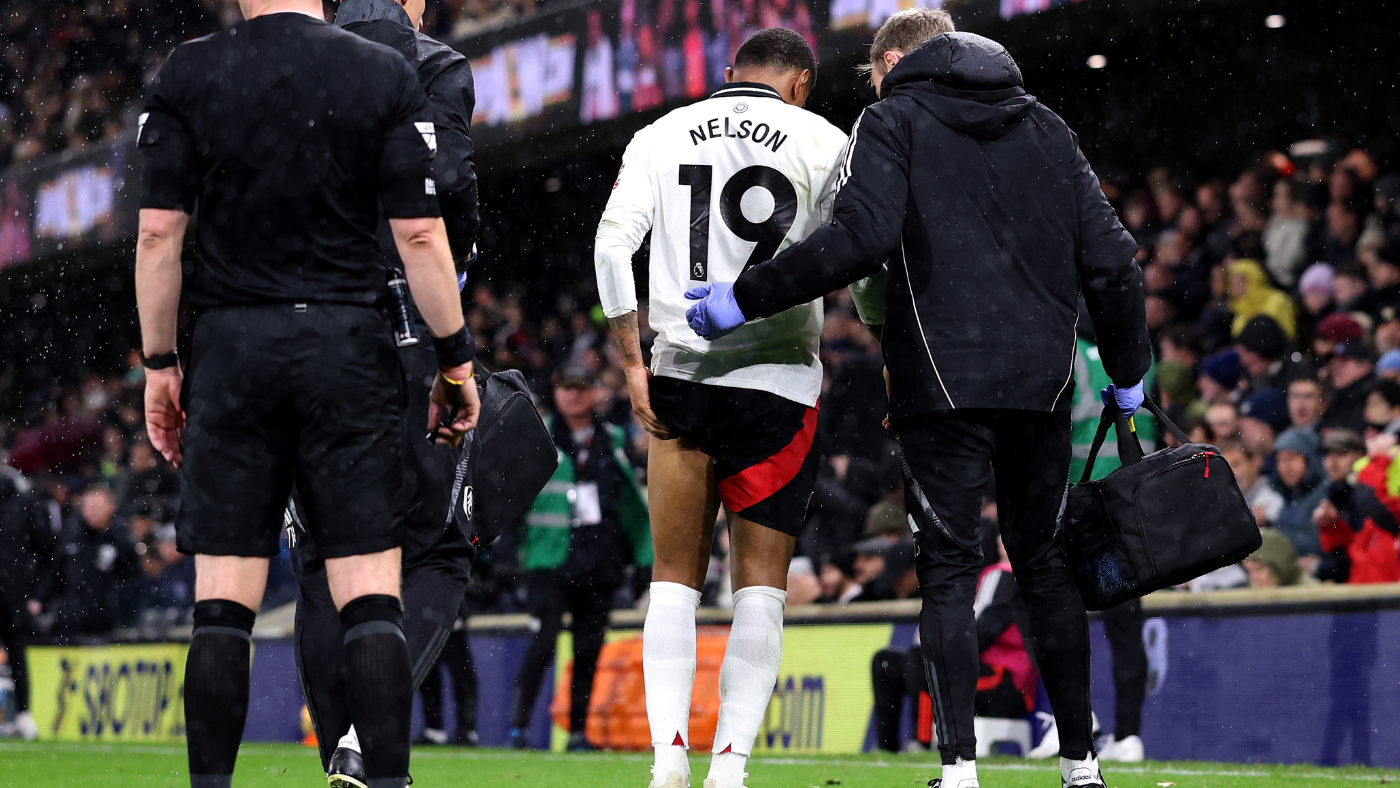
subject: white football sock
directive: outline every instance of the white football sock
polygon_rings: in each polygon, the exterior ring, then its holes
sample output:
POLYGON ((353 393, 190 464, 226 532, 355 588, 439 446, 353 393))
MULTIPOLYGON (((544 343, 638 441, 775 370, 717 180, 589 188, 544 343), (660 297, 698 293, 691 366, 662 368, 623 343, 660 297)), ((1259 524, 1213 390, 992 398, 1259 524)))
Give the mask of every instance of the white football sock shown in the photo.
POLYGON ((1065 785, 1071 787, 1095 782, 1102 783, 1102 778, 1097 758, 1092 751, 1085 760, 1072 760, 1061 757, 1060 761, 1062 777, 1065 785))
POLYGON ((783 622, 786 592, 773 587, 751 586, 736 591, 733 596, 733 618, 720 675, 720 706, 709 779, 715 779, 720 787, 741 785, 744 766, 763 722, 778 674, 782 656, 783 622))
POLYGON ((941 776, 942 782, 942 788, 979 788, 975 760, 965 760, 958 758, 954 764, 943 764, 941 776))
POLYGON ((660 784, 670 772, 680 773, 688 778, 690 770, 687 754, 689 739, 688 727, 692 692, 696 669, 696 639, 695 614, 700 602, 701 593, 682 584, 667 582, 652 582, 650 586, 650 599, 643 629, 643 668, 646 705, 655 757, 653 772, 655 781, 660 784))
POLYGON ((338 747, 349 749, 358 752, 362 751, 360 745, 354 726, 352 725, 349 730, 338 742, 338 747))

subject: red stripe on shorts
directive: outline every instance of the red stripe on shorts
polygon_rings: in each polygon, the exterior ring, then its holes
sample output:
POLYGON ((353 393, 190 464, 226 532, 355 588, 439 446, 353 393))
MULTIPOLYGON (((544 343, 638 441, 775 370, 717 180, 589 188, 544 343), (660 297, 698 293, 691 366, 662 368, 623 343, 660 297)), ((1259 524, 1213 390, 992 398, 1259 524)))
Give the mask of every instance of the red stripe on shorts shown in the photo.
POLYGON ((785 447, 766 459, 718 482, 718 490, 721 500, 730 511, 740 512, 770 497, 792 481, 801 469, 813 443, 820 405, 819 401, 816 408, 808 408, 804 414, 802 427, 785 447))

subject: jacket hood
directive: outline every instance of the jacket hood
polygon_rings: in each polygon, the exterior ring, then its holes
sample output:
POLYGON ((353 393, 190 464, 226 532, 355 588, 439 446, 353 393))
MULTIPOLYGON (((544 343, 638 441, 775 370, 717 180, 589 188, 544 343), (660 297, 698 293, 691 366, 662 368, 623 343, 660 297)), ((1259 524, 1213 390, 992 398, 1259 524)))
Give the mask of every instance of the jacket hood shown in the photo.
POLYGON ((943 123, 957 131, 979 139, 992 140, 1000 138, 1014 129, 1037 104, 1035 97, 1024 93, 1021 71, 1006 49, 996 42, 973 33, 955 32, 938 35, 903 57, 885 78, 882 86, 889 94, 902 93, 913 96, 943 123))
POLYGON ((343 27, 354 23, 387 20, 413 29, 412 22, 401 5, 394 0, 345 0, 339 5, 336 15, 336 26, 343 27))

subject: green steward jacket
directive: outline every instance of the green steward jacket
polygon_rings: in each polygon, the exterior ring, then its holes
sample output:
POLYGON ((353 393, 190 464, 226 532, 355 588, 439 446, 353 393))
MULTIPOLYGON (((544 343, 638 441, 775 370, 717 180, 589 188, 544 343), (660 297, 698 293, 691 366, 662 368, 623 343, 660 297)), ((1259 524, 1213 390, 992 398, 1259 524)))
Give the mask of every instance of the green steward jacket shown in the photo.
MULTIPOLYGON (((1100 359, 1098 346, 1079 337, 1076 342, 1074 405, 1072 409, 1072 454, 1069 482, 1078 483, 1085 467, 1103 408, 1099 393, 1112 383, 1100 359)), ((1121 465, 1114 435, 1110 432, 1100 450, 1092 475, 1092 479, 1100 479, 1121 465)), ((1144 452, 1154 452, 1157 429, 1156 416, 1141 408, 1133 419, 1144 452)), ((1156 373, 1154 361, 1143 380, 1146 391, 1152 391, 1156 373)))
MULTIPOLYGON (((525 571, 557 569, 567 561, 572 537, 573 509, 572 502, 575 480, 574 465, 570 458, 560 451, 558 467, 525 516, 526 528, 519 554, 519 567, 525 571)), ((618 514, 619 524, 630 545, 633 563, 637 566, 650 566, 654 560, 649 524, 649 515, 645 497, 629 460, 624 452, 625 434, 620 427, 610 424, 605 427, 612 439, 612 454, 623 481, 619 486, 618 514)), ((552 418, 546 418, 546 427, 552 431, 552 418)))

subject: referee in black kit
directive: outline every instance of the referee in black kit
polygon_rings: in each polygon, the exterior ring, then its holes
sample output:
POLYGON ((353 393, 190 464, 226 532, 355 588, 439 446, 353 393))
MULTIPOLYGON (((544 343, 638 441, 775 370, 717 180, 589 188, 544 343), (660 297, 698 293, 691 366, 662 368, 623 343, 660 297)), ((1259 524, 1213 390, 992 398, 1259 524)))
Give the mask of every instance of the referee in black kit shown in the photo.
MULTIPOLYGON (((402 585, 404 628, 415 689, 434 667, 454 627, 476 553, 467 524, 452 514, 451 494, 456 477, 456 451, 425 441, 423 427, 438 363, 433 347, 424 340, 429 330, 415 310, 404 304, 398 351, 407 390, 404 457, 406 501, 402 585)), ((433 179, 454 260, 470 259, 480 222, 469 123, 474 109, 474 80, 466 57, 418 31, 424 7, 422 0, 345 0, 336 9, 335 24, 351 33, 394 48, 413 66, 425 91, 434 121, 436 151, 432 161, 433 179)), ((317 739, 323 768, 331 785, 354 786, 364 782, 363 760, 347 692, 342 626, 327 580, 326 564, 294 505, 291 518, 295 531, 293 562, 299 589, 296 608, 295 647, 298 672, 317 739)), ((379 246, 396 278, 401 266, 389 221, 380 219, 379 246)), ((389 302, 398 321, 400 306, 389 302)))
POLYGON ((441 369, 433 394, 434 410, 451 410, 444 439, 473 428, 479 407, 456 280, 430 168, 434 128, 426 97, 412 68, 398 52, 326 24, 319 0, 240 0, 247 22, 177 47, 150 89, 137 137, 146 165, 135 270, 147 378, 146 418, 153 445, 184 472, 177 544, 196 557, 196 605, 184 687, 191 784, 196 788, 228 787, 247 714, 251 631, 290 488, 296 481, 342 622, 351 713, 362 743, 367 788, 396 788, 408 782, 411 679, 399 595, 403 463, 401 370, 389 324, 374 306, 384 291, 385 271, 374 232, 381 210, 389 219, 410 287, 432 333, 441 369), (174 352, 182 277, 180 249, 190 214, 197 210, 196 260, 189 270, 188 302, 197 316, 185 375, 174 352))
POLYGON ((1030 613, 1031 642, 1059 726, 1062 784, 1079 788, 1104 785, 1091 740, 1087 615, 1055 535, 1068 477, 1077 305, 1082 293, 1099 338, 1102 359, 1127 414, 1142 402, 1140 381, 1151 363, 1141 273, 1133 261, 1136 246, 1111 209, 1070 128, 1025 91, 1017 64, 999 44, 973 34, 928 30, 932 10, 914 9, 890 18, 871 50, 872 80, 881 98, 858 119, 837 182, 833 221, 770 261, 747 270, 730 288, 714 285, 688 315, 698 334, 713 337, 748 319, 766 317, 887 269, 886 295, 861 310, 884 313, 882 342, 891 387, 891 423, 907 460, 906 503, 914 518, 922 599, 921 635, 943 765, 942 788, 977 788, 973 716, 978 660, 972 601, 980 564, 980 491, 995 476, 1002 537, 1030 613))

